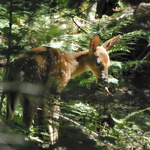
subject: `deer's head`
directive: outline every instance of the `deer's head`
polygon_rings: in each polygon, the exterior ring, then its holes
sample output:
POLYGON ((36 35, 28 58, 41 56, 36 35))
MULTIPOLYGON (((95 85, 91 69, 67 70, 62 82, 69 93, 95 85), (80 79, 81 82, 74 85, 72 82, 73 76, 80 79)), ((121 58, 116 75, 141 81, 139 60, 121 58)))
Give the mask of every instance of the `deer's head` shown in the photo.
POLYGON ((99 83, 100 84, 104 87, 106 87, 106 86, 108 82, 108 71, 110 64, 110 59, 108 54, 108 50, 110 50, 115 44, 119 38, 119 36, 117 36, 113 38, 110 39, 104 43, 100 46, 99 47, 100 41, 100 39, 98 35, 95 35, 91 41, 90 43, 89 58, 89 64, 92 71, 96 77, 99 83))

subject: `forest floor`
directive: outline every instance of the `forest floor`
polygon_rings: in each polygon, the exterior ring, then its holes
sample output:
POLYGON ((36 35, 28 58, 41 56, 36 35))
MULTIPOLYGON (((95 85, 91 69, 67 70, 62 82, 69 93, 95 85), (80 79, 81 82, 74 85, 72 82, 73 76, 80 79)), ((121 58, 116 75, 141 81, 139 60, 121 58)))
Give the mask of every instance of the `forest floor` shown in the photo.
MULTIPOLYGON (((121 149, 131 149, 142 150, 146 144, 145 149, 150 148, 150 145, 146 143, 150 143, 150 117, 149 119, 150 111, 150 90, 149 85, 145 87, 141 83, 140 88, 134 86, 122 87, 115 89, 111 95, 106 95, 94 86, 90 87, 77 87, 74 89, 68 88, 71 90, 67 91, 67 90, 63 92, 62 97, 65 101, 80 100, 84 103, 88 103, 92 105, 98 111, 100 116, 101 116, 99 121, 101 125, 107 126, 107 130, 112 130, 118 126, 120 131, 117 133, 116 134, 122 143, 117 143, 121 146, 116 146, 117 144, 110 141, 105 143, 100 140, 100 146, 94 148, 94 142, 91 149, 90 145, 93 141, 88 142, 85 137, 79 134, 78 133, 76 128, 72 128, 72 136, 70 131, 69 135, 65 134, 67 138, 76 137, 75 139, 78 141, 78 145, 74 143, 76 148, 71 148, 71 150, 84 150, 83 146, 87 150, 104 150, 108 148, 113 149, 120 149, 122 144, 126 145, 121 149), (123 140, 126 135, 128 139, 123 140), (124 133, 123 134, 120 132, 122 130, 124 133), (84 137, 82 140, 79 138, 84 137)), ((112 136, 116 136, 101 131, 105 129, 102 127, 98 129, 97 128, 97 132, 100 137, 105 135, 112 136)), ((62 142, 64 140, 64 136, 63 138, 62 142)), ((65 146, 68 147, 68 145, 65 146)))

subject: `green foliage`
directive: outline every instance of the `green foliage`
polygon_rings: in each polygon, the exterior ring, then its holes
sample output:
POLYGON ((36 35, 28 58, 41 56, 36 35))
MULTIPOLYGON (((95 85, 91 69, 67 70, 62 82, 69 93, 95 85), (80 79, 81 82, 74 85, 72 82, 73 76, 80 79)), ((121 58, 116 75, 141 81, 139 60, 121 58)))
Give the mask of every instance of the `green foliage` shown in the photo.
POLYGON ((82 102, 78 100, 75 100, 71 101, 72 102, 65 104, 67 103, 62 103, 62 109, 63 115, 64 115, 74 120, 75 121, 76 121, 82 125, 86 126, 87 128, 91 130, 95 130, 95 121, 97 120, 98 114, 89 104, 82 103, 82 102))
POLYGON ((30 45, 28 46, 36 47, 40 45, 50 46, 49 42, 50 43, 52 39, 53 38, 57 38, 63 34, 63 30, 60 30, 58 25, 50 25, 50 26, 46 28, 41 26, 40 28, 33 29, 28 31, 28 35, 27 33, 24 39, 25 42, 28 39, 30 41, 30 45))
POLYGON ((116 87, 119 83, 120 82, 121 84, 122 80, 122 72, 121 72, 123 64, 121 62, 115 61, 111 61, 110 69, 109 70, 109 75, 110 73, 109 78, 109 83, 112 84, 116 85, 116 87))
MULTIPOLYGON (((146 64, 149 64, 150 62, 146 60, 137 60, 139 61, 134 61, 126 62, 123 66, 123 71, 127 71, 131 69, 132 68, 136 68, 138 66, 146 64)), ((141 71, 142 71, 142 70, 141 69, 141 71)))
POLYGON ((148 116, 148 114, 150 110, 150 108, 145 108, 147 109, 140 110, 132 113, 127 116, 123 119, 116 120, 118 119, 114 118, 113 119, 116 125, 115 126, 110 133, 111 134, 114 136, 115 135, 119 140, 120 138, 122 142, 120 143, 116 142, 120 145, 117 146, 121 148, 131 147, 135 147, 143 149, 149 149, 150 145, 148 141, 149 137, 149 134, 150 120, 148 116))
POLYGON ((62 33, 59 29, 58 25, 48 25, 50 24, 49 20, 46 20, 47 16, 44 15, 47 14, 51 13, 52 16, 52 10, 48 11, 49 6, 54 5, 53 1, 46 1, 48 0, 40 1, 26 1, 18 0, 20 1, 13 0, 15 1, 8 1, 10 0, 4 1, 2 0, 1 5, 0 3, 0 8, 2 8, 0 11, 2 12, 1 15, 2 20, 0 24, 0 30, 1 34, 0 38, 2 39, 2 43, 0 45, 0 52, 5 56, 9 55, 22 53, 25 49, 31 48, 33 46, 39 46, 40 44, 44 44, 50 42, 52 37, 59 35, 63 34, 62 33), (38 16, 44 14, 43 18, 38 16), (38 17, 38 21, 37 22, 37 17, 38 17), (34 21, 34 26, 33 24, 34 21), (37 38, 32 38, 35 37, 37 38))
MULTIPOLYGON (((0 24, 0 41, 1 39, 0 51, 3 57, 8 55, 9 41, 11 39, 11 50, 10 54, 12 59, 21 53, 35 46, 45 45, 60 48, 64 51, 68 52, 73 51, 79 51, 83 49, 88 49, 89 43, 93 32, 100 33, 101 43, 102 43, 116 35, 120 34, 120 39, 116 45, 109 52, 111 60, 111 65, 109 71, 109 86, 114 89, 118 88, 121 92, 117 96, 117 92, 110 98, 112 96, 106 98, 106 95, 99 93, 99 89, 96 85, 96 80, 89 71, 73 78, 66 89, 67 97, 61 104, 62 112, 63 115, 82 125, 81 128, 86 128, 92 132, 96 132, 100 136, 94 138, 99 146, 104 146, 104 149, 150 149, 149 140, 150 136, 149 131, 150 120, 149 119, 149 101, 145 95, 139 96, 134 98, 134 94, 130 94, 130 91, 127 86, 127 81, 131 80, 137 72, 142 73, 142 77, 149 78, 144 76, 149 65, 149 61, 148 59, 150 40, 149 22, 145 24, 141 24, 135 21, 133 15, 127 15, 123 12, 119 12, 110 17, 103 16, 100 20, 86 27, 86 31, 91 34, 86 34, 81 31, 75 30, 75 25, 71 22, 71 17, 78 14, 81 16, 81 8, 79 8, 83 3, 82 1, 58 0, 57 2, 44 0, 45 1, 30 1, 14 0, 13 8, 11 34, 10 38, 10 26, 9 28, 10 18, 9 11, 10 5, 10 1, 2 0, 0 7, 0 17, 2 18, 0 24), (124 92, 123 86, 129 90, 127 95, 122 95, 124 92), (71 96, 76 98, 73 98, 78 100, 72 100, 71 96), (56 13, 56 7, 59 11, 56 13), (69 7, 72 9, 67 9, 69 7)), ((14 132, 29 133, 26 139, 40 143, 44 142, 38 137, 37 128, 31 127, 30 132, 24 129, 21 124, 22 116, 22 110, 18 108, 15 116, 14 121, 7 122, 14 131, 14 132)), ((2 106, 2 115, 4 116, 6 112, 5 105, 6 107, 5 100, 2 106)), ((0 72, 0 80, 3 80, 4 70, 3 68, 0 72)), ((48 136, 46 133, 39 133, 48 136)))
POLYGON ((74 9, 75 11, 74 12, 79 15, 80 13, 81 15, 80 10, 80 8, 84 2, 83 1, 73 0, 74 1, 70 0, 57 0, 58 5, 60 8, 61 9, 66 9, 66 8, 72 11, 72 13, 74 9))

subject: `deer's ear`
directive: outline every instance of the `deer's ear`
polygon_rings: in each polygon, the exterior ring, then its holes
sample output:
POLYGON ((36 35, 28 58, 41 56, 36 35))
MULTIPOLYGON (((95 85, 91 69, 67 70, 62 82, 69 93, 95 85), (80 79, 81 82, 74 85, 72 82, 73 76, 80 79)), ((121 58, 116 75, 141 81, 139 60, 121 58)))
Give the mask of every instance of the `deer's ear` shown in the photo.
POLYGON ((97 34, 95 35, 94 36, 90 43, 90 50, 95 51, 97 46, 100 44, 100 39, 98 35, 97 34))
POLYGON ((120 35, 117 36, 108 40, 104 43, 102 45, 107 51, 111 49, 116 43, 118 40, 120 36, 120 35))

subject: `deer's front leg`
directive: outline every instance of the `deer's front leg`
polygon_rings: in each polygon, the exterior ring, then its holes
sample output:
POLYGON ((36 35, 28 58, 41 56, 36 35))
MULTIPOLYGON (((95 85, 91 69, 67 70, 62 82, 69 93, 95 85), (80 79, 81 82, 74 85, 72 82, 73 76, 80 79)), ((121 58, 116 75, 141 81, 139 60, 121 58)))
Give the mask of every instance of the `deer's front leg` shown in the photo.
POLYGON ((58 139, 59 134, 58 130, 59 132, 59 122, 60 108, 60 104, 59 99, 55 98, 54 97, 53 101, 49 101, 48 107, 46 106, 48 108, 44 108, 46 109, 45 112, 46 113, 45 116, 48 122, 47 127, 50 137, 50 144, 52 145, 56 143, 58 139))
POLYGON ((49 135, 49 137, 43 137, 42 135, 42 139, 47 141, 45 142, 49 144, 49 145, 53 145, 57 142, 58 138, 59 122, 60 108, 59 103, 59 99, 57 95, 57 97, 53 95, 47 94, 46 95, 42 100, 42 102, 39 108, 38 109, 38 122, 39 128, 43 133, 43 131, 47 131, 49 135))

